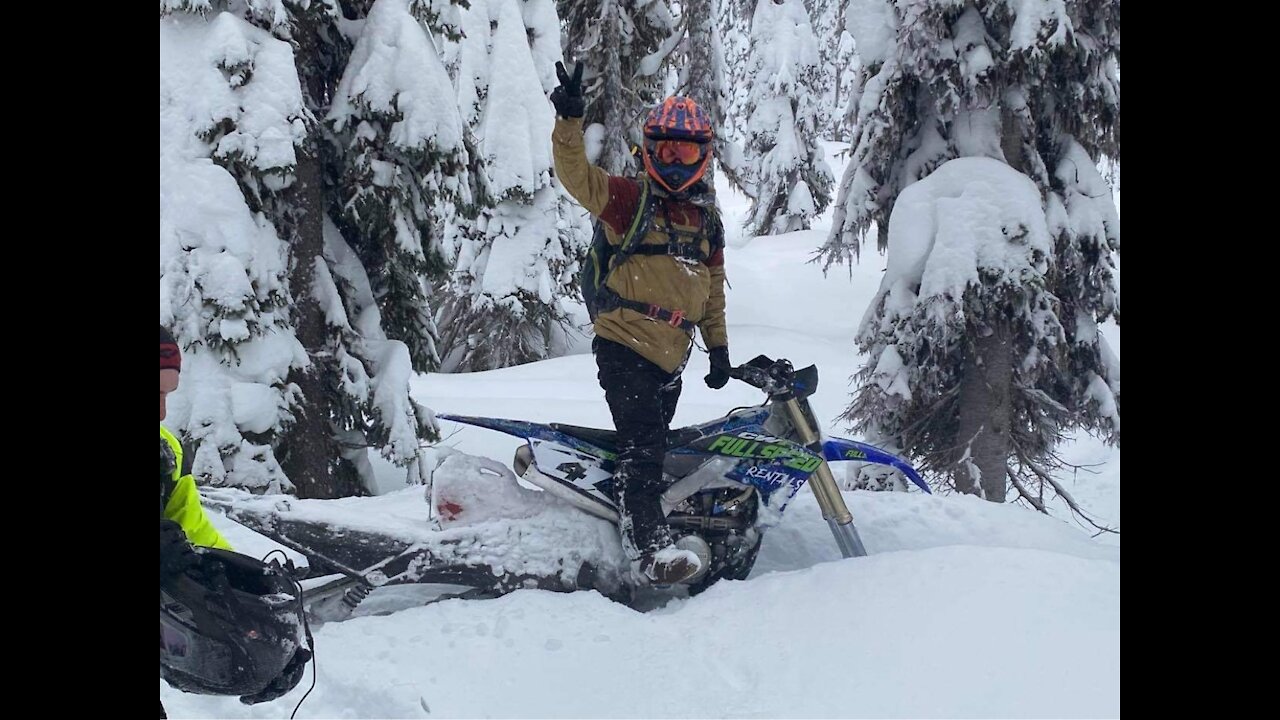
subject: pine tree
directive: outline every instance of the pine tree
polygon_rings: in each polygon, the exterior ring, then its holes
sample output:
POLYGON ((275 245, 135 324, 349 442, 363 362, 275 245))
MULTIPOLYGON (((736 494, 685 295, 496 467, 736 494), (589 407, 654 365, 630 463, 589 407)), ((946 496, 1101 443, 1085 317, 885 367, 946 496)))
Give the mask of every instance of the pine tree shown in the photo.
POLYGON ((558 0, 559 13, 563 21, 566 43, 564 54, 567 60, 584 62, 584 93, 587 103, 584 119, 590 159, 611 174, 630 174, 639 169, 631 154, 631 147, 642 143, 641 125, 646 114, 664 95, 664 80, 670 56, 683 34, 665 0, 558 0))
POLYGON ((1046 487, 1058 492, 1077 513, 1079 508, 1052 475, 1061 464, 1053 450, 1069 430, 1079 428, 1119 443, 1119 363, 1098 331, 1098 323, 1120 317, 1114 264, 1119 252, 1119 217, 1097 163, 1119 159, 1119 1, 1077 0, 1059 4, 986 2, 916 2, 904 6, 851 0, 851 22, 863 62, 851 159, 842 183, 830 238, 823 249, 828 263, 852 259, 869 228, 879 225, 879 247, 888 248, 890 268, 857 337, 870 360, 857 376, 861 385, 846 415, 867 433, 902 449, 959 490, 1003 502, 1010 483, 1019 498, 1044 511, 1046 487), (1023 198, 1015 207, 1002 204, 1014 196, 1023 198))
POLYGON ((690 0, 683 9, 685 24, 687 31, 679 89, 681 93, 693 98, 708 115, 716 132, 714 143, 714 166, 709 175, 717 169, 732 183, 741 190, 746 191, 748 184, 744 178, 744 160, 741 148, 726 129, 726 81, 724 65, 724 51, 720 38, 720 29, 716 11, 716 0, 690 0))
POLYGON ((288 280, 288 247, 264 211, 294 170, 296 128, 310 121, 297 83, 279 82, 291 72, 292 56, 289 46, 236 16, 212 12, 207 3, 175 3, 167 10, 162 6, 160 29, 160 323, 172 329, 186 357, 182 384, 171 400, 165 424, 186 440, 196 476, 213 485, 234 484, 262 491, 281 492, 293 487, 272 451, 273 434, 292 423, 299 408, 298 389, 283 379, 305 359, 290 322, 291 293, 288 280))
POLYGON ((424 23, 442 14, 425 3, 383 1, 373 5, 338 88, 327 118, 343 157, 341 172, 329 193, 333 216, 369 274, 387 335, 408 345, 416 372, 433 371, 439 364, 429 296, 432 283, 443 278, 445 270, 441 249, 445 212, 456 203, 467 163, 453 85, 424 23))
POLYGON ((810 9, 819 46, 820 100, 818 104, 817 123, 820 137, 833 140, 845 137, 847 132, 846 112, 858 69, 856 45, 851 34, 845 29, 848 0, 812 0, 810 9))
POLYGON ((812 218, 824 210, 830 201, 830 189, 834 181, 818 143, 817 106, 811 99, 820 96, 817 45, 803 0, 759 0, 752 21, 749 93, 744 110, 747 117, 746 158, 755 189, 748 225, 753 235, 784 233, 808 228, 812 218))
MULTIPOLYGON (((751 22, 755 7, 755 0, 716 0, 717 22, 725 75, 735 81, 726 83, 724 104, 725 116, 722 121, 723 133, 740 147, 745 142, 747 118, 745 108, 751 84, 736 80, 747 77, 750 67, 751 22)), ((751 188, 750 178, 744 177, 747 189, 751 188)), ((744 167, 744 173, 749 169, 744 167)))
POLYGON ((554 115, 546 96, 553 85, 557 29, 551 0, 487 0, 487 10, 492 30, 488 73, 474 73, 488 78, 483 113, 476 119, 479 149, 487 179, 484 190, 490 201, 474 222, 475 234, 458 231, 449 303, 443 315, 445 358, 444 369, 466 371, 508 366, 548 358, 552 353, 553 340, 569 321, 560 300, 574 291, 574 270, 586 240, 582 227, 571 220, 572 207, 561 189, 554 183, 550 144, 554 115))
MULTIPOLYGON (((283 287, 274 298, 269 322, 248 323, 248 336, 270 338, 257 346, 218 348, 193 363, 185 380, 188 387, 213 389, 207 396, 223 407, 187 413, 178 429, 198 443, 196 472, 204 481, 273 490, 287 490, 291 479, 300 497, 332 497, 370 492, 373 480, 368 454, 371 447, 405 469, 409 482, 421 482, 420 441, 436 436, 429 412, 409 398, 410 356, 405 343, 387 339, 366 273, 325 212, 337 203, 330 195, 345 164, 341 148, 325 136, 324 118, 353 48, 342 32, 338 8, 330 3, 214 2, 172 2, 161 7, 162 47, 166 27, 181 26, 190 32, 178 39, 182 49, 162 57, 162 74, 173 72, 170 103, 189 117, 211 118, 205 127, 174 130, 181 143, 184 131, 206 143, 213 161, 224 169, 266 238, 268 228, 285 252, 274 260, 265 251, 243 258, 250 283, 262 283, 275 266, 283 269, 283 287), (211 83, 196 82, 195 59, 220 56, 215 71, 242 95, 218 105, 216 113, 191 112, 209 103, 211 83), (237 380, 250 372, 278 388, 278 401, 237 380), (192 53, 192 44, 211 43, 216 52, 192 53)), ((169 183, 162 174, 162 184, 189 201, 171 205, 171 216, 193 215, 200 227, 217 228, 238 204, 227 194, 209 197, 204 206, 188 200, 204 188, 190 177, 174 175, 169 183)), ((166 319, 164 286, 180 285, 182 276, 173 274, 174 259, 189 264, 199 257, 185 240, 162 272, 162 322, 166 319)), ((354 1, 340 3, 347 20, 362 19, 370 4, 354 1)), ((170 295, 174 320, 193 311, 195 301, 170 295)), ((219 301, 232 298, 235 273, 220 273, 219 301)), ((198 354, 211 333, 202 338, 183 335, 198 354)), ((228 267, 226 253, 218 261, 228 267)))

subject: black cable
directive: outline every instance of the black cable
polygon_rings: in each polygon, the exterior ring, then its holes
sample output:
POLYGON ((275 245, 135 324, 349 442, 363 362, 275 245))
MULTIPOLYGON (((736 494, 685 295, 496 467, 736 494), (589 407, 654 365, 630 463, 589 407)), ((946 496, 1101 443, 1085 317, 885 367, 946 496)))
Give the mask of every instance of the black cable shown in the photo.
POLYGON ((304 633, 311 651, 312 679, 311 685, 298 702, 290 716, 290 720, 294 720, 301 705, 314 689, 317 681, 316 652, 316 648, 302 602, 302 591, 300 583, 294 579, 294 584, 298 587, 299 593, 298 597, 299 609, 302 614, 303 619, 304 633))
MULTIPOLYGON (((268 564, 268 558, 277 553, 279 553, 284 560, 284 562, 291 562, 286 553, 280 548, 275 548, 270 551, 260 559, 264 564, 268 564)), ((283 563, 281 563, 282 567, 283 563)))
POLYGON ((767 400, 766 402, 755 405, 743 406, 739 406, 732 409, 722 417, 726 417, 740 410, 747 410, 756 409, 762 407, 767 404, 767 400))

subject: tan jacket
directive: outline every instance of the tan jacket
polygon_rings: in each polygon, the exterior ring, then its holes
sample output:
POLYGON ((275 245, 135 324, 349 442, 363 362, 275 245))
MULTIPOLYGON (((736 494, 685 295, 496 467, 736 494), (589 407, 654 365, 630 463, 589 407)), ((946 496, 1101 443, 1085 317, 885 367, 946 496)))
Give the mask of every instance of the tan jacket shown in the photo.
MULTIPOLYGON (((625 299, 659 306, 673 312, 680 310, 688 320, 698 325, 708 350, 728 345, 725 312, 723 248, 711 255, 709 243, 704 239, 703 255, 710 255, 704 262, 663 255, 631 255, 609 275, 607 285, 625 299)), ((553 153, 557 177, 569 193, 589 212, 603 221, 609 243, 618 245, 638 210, 641 185, 636 178, 612 176, 587 161, 582 133, 582 119, 557 119, 553 133, 553 153)), ((624 307, 596 315, 595 335, 627 345, 669 373, 683 366, 692 339, 689 334, 677 327, 624 307)), ((642 242, 651 246, 668 244, 667 224, 686 232, 697 231, 701 212, 694 204, 663 197, 657 207, 649 230, 642 242)))

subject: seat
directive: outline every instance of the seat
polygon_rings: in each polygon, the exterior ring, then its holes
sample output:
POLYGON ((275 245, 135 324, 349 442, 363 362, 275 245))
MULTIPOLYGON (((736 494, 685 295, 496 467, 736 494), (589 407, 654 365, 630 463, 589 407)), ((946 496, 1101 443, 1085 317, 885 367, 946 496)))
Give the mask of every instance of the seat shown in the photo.
MULTIPOLYGON (((616 431, 604 429, 584 427, 558 423, 550 423, 553 429, 610 451, 617 451, 616 431)), ((669 431, 667 437, 667 448, 675 448, 686 445, 702 436, 702 432, 697 427, 687 427, 669 431)))

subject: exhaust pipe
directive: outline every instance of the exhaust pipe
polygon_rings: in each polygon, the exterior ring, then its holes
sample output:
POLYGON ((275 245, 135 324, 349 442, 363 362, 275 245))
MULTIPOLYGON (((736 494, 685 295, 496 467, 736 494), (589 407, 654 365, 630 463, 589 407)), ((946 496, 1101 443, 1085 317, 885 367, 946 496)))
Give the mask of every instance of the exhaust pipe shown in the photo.
POLYGON ((516 450, 512 465, 514 472, 517 477, 522 477, 529 466, 532 464, 533 458, 531 450, 528 444, 522 445, 516 450))

